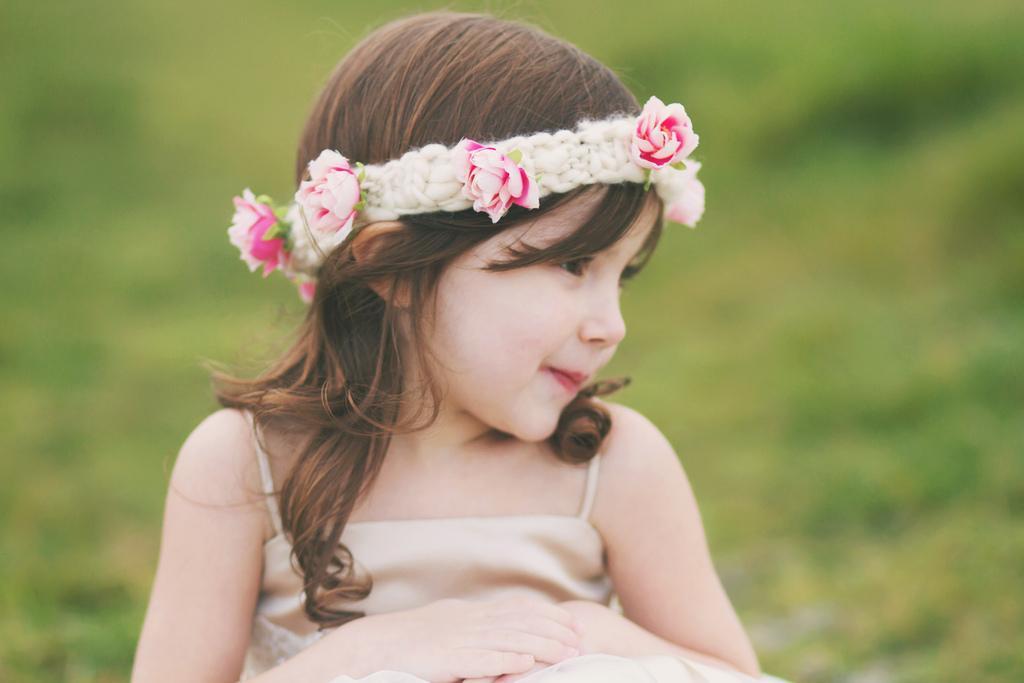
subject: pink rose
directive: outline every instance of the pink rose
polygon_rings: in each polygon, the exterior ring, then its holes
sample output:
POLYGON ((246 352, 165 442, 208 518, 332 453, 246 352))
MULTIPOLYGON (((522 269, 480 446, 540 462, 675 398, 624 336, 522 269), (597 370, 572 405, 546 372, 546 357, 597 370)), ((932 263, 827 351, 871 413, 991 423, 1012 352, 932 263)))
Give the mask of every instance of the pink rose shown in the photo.
POLYGON ((529 209, 539 208, 539 189, 536 183, 518 163, 520 156, 518 149, 506 156, 493 147, 486 146, 464 137, 453 151, 456 178, 464 184, 462 190, 465 197, 473 200, 473 208, 479 212, 486 212, 494 224, 507 212, 513 203, 529 209))
POLYGON ((245 188, 241 197, 237 196, 233 198, 236 209, 232 219, 232 224, 228 230, 229 240, 241 251, 241 257, 247 264, 251 272, 255 271, 262 262, 264 268, 263 277, 267 277, 274 269, 279 268, 289 259, 285 247, 285 239, 281 237, 274 237, 270 239, 263 239, 265 234, 278 223, 270 205, 258 201, 249 188, 245 188))
POLYGON ((695 175, 702 165, 694 160, 688 160, 684 172, 685 184, 681 193, 674 202, 666 208, 666 218, 693 228, 703 215, 705 207, 705 188, 695 175))
POLYGON ((309 163, 310 179, 302 181, 295 195, 295 200, 300 206, 311 229, 323 233, 343 233, 339 236, 342 240, 352 230, 354 218, 360 202, 360 186, 356 173, 346 158, 336 151, 324 149, 317 158, 309 163))
POLYGON ((312 302, 315 291, 316 284, 315 281, 298 281, 297 283, 300 296, 303 301, 308 304, 312 302))
POLYGON ((691 121, 682 105, 678 103, 666 105, 656 96, 651 96, 636 121, 636 126, 630 146, 630 155, 633 161, 641 167, 654 169, 684 160, 697 146, 699 138, 693 131, 691 121))

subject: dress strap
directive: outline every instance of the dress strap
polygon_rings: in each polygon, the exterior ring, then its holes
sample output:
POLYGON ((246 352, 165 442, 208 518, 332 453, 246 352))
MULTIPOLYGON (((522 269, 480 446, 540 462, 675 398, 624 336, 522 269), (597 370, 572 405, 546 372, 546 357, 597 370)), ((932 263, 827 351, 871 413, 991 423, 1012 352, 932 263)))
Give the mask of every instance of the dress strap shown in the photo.
POLYGON ((245 410, 245 414, 250 424, 263 488, 263 492, 266 498, 266 503, 271 519, 275 533, 282 534, 282 525, 270 467, 267 455, 261 445, 261 437, 251 411, 245 410))
POLYGON ((602 452, 598 452, 590 460, 588 464, 588 468, 586 485, 584 497, 579 516, 585 520, 589 517, 593 502, 596 492, 600 462, 602 452))

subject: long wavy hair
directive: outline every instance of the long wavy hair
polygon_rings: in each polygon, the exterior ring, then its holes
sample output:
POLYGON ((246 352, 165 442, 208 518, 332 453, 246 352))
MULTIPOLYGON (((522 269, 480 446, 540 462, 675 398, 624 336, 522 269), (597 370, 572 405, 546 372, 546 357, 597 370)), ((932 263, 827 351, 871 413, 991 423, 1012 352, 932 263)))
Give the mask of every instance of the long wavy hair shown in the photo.
MULTIPOLYGON (((355 259, 348 241, 328 254, 319 272, 315 295, 289 347, 255 379, 243 379, 206 362, 216 399, 223 406, 251 411, 261 433, 271 425, 308 436, 278 491, 282 526, 291 543, 290 560, 304 578, 304 613, 323 630, 366 615, 343 607, 346 602, 364 599, 372 590, 373 578, 356 571, 353 555, 339 540, 359 496, 370 488, 383 463, 391 435, 425 429, 437 418, 442 395, 432 381, 414 391, 402 381, 411 360, 402 357, 400 314, 410 320, 413 338, 424 338, 424 323, 434 310, 436 286, 448 263, 501 231, 531 221, 588 191, 585 185, 570 192, 546 196, 537 210, 514 205, 497 225, 475 210, 402 216, 402 230, 383 232, 367 258, 355 259), (393 293, 400 288, 412 295, 397 308, 393 293), (382 295, 369 284, 383 281, 396 285, 382 295), (410 404, 419 409, 400 420, 399 408, 410 404)), ((400 18, 371 31, 337 64, 310 112, 297 148, 296 187, 321 149, 330 148, 365 163, 380 163, 430 143, 456 144, 463 136, 483 141, 572 127, 581 119, 640 114, 638 101, 610 69, 570 44, 531 25, 477 13, 434 11, 400 18)), ((549 247, 516 252, 516 259, 489 264, 487 270, 499 271, 590 256, 614 244, 655 201, 659 217, 632 268, 637 271, 649 260, 663 229, 661 198, 638 183, 608 184, 590 216, 571 234, 549 247)), ((592 397, 616 391, 630 381, 625 377, 586 385, 565 408, 548 443, 553 456, 568 463, 585 463, 597 453, 612 424, 609 413, 592 397)), ((423 344, 409 344, 421 367, 427 367, 423 344)))

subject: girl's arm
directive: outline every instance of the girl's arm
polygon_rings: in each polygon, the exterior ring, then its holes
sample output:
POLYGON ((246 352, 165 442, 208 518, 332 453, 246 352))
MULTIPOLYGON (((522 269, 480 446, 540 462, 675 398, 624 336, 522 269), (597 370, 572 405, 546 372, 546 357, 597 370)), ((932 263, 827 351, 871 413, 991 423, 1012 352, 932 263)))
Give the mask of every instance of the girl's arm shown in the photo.
MULTIPOLYGON (((222 408, 204 419, 185 440, 174 465, 166 500, 158 565, 133 665, 131 682, 187 681, 199 683, 230 683, 239 679, 249 638, 261 579, 263 538, 271 526, 261 492, 258 471, 247 422, 240 412, 222 408)), ((355 664, 344 653, 356 650, 338 647, 342 629, 338 629, 332 652, 322 646, 259 676, 260 681, 288 680, 325 681, 349 671, 355 664)))
POLYGON ((246 683, 325 683, 343 675, 358 679, 369 675, 378 669, 359 655, 368 649, 365 644, 371 641, 363 637, 363 628, 375 617, 371 615, 354 620, 334 629, 326 635, 277 666, 247 680, 246 683))
MULTIPOLYGON (((734 666, 717 658, 677 645, 646 630, 605 605, 587 600, 570 600, 558 604, 575 615, 581 637, 580 655, 585 655, 597 653, 628 657, 664 654, 677 655, 732 672, 736 670, 734 666)), ((465 679, 462 683, 513 683, 551 665, 545 662, 538 662, 531 670, 522 673, 472 679, 465 679)))
MULTIPOLYGON (((761 675, 756 653, 714 569, 696 500, 684 470, 670 442, 645 416, 626 406, 602 401, 612 415, 612 427, 606 442, 593 515, 605 541, 608 558, 608 571, 623 608, 624 620, 668 644, 702 654, 754 677, 761 675)), ((631 642, 641 643, 645 650, 656 643, 634 629, 631 642)), ((621 624, 627 634, 631 629, 627 624, 621 624)))
POLYGON ((698 651, 678 645, 644 629, 617 612, 602 604, 585 600, 575 600, 559 603, 574 613, 583 626, 583 645, 581 654, 601 653, 627 657, 660 654, 678 655, 702 663, 732 671, 738 670, 734 664, 698 651))

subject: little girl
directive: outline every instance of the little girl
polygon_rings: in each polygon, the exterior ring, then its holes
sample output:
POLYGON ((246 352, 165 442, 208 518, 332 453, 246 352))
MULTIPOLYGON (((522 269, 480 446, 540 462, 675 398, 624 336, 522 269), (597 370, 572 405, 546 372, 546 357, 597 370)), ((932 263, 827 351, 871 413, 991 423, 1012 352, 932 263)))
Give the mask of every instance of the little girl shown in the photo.
POLYGON ((158 568, 133 668, 133 681, 396 682, 628 681, 740 683, 762 677, 756 655, 715 572, 692 490, 671 444, 649 420, 628 407, 600 399, 629 381, 594 381, 626 335, 620 308, 621 287, 650 259, 666 220, 694 227, 703 212, 696 134, 684 107, 652 96, 642 107, 611 70, 573 46, 531 26, 486 15, 441 11, 406 17, 373 31, 335 68, 309 117, 299 143, 295 199, 284 206, 244 189, 227 234, 250 269, 287 276, 309 307, 292 346, 251 382, 212 368, 220 408, 201 422, 183 444, 171 475, 158 568))

